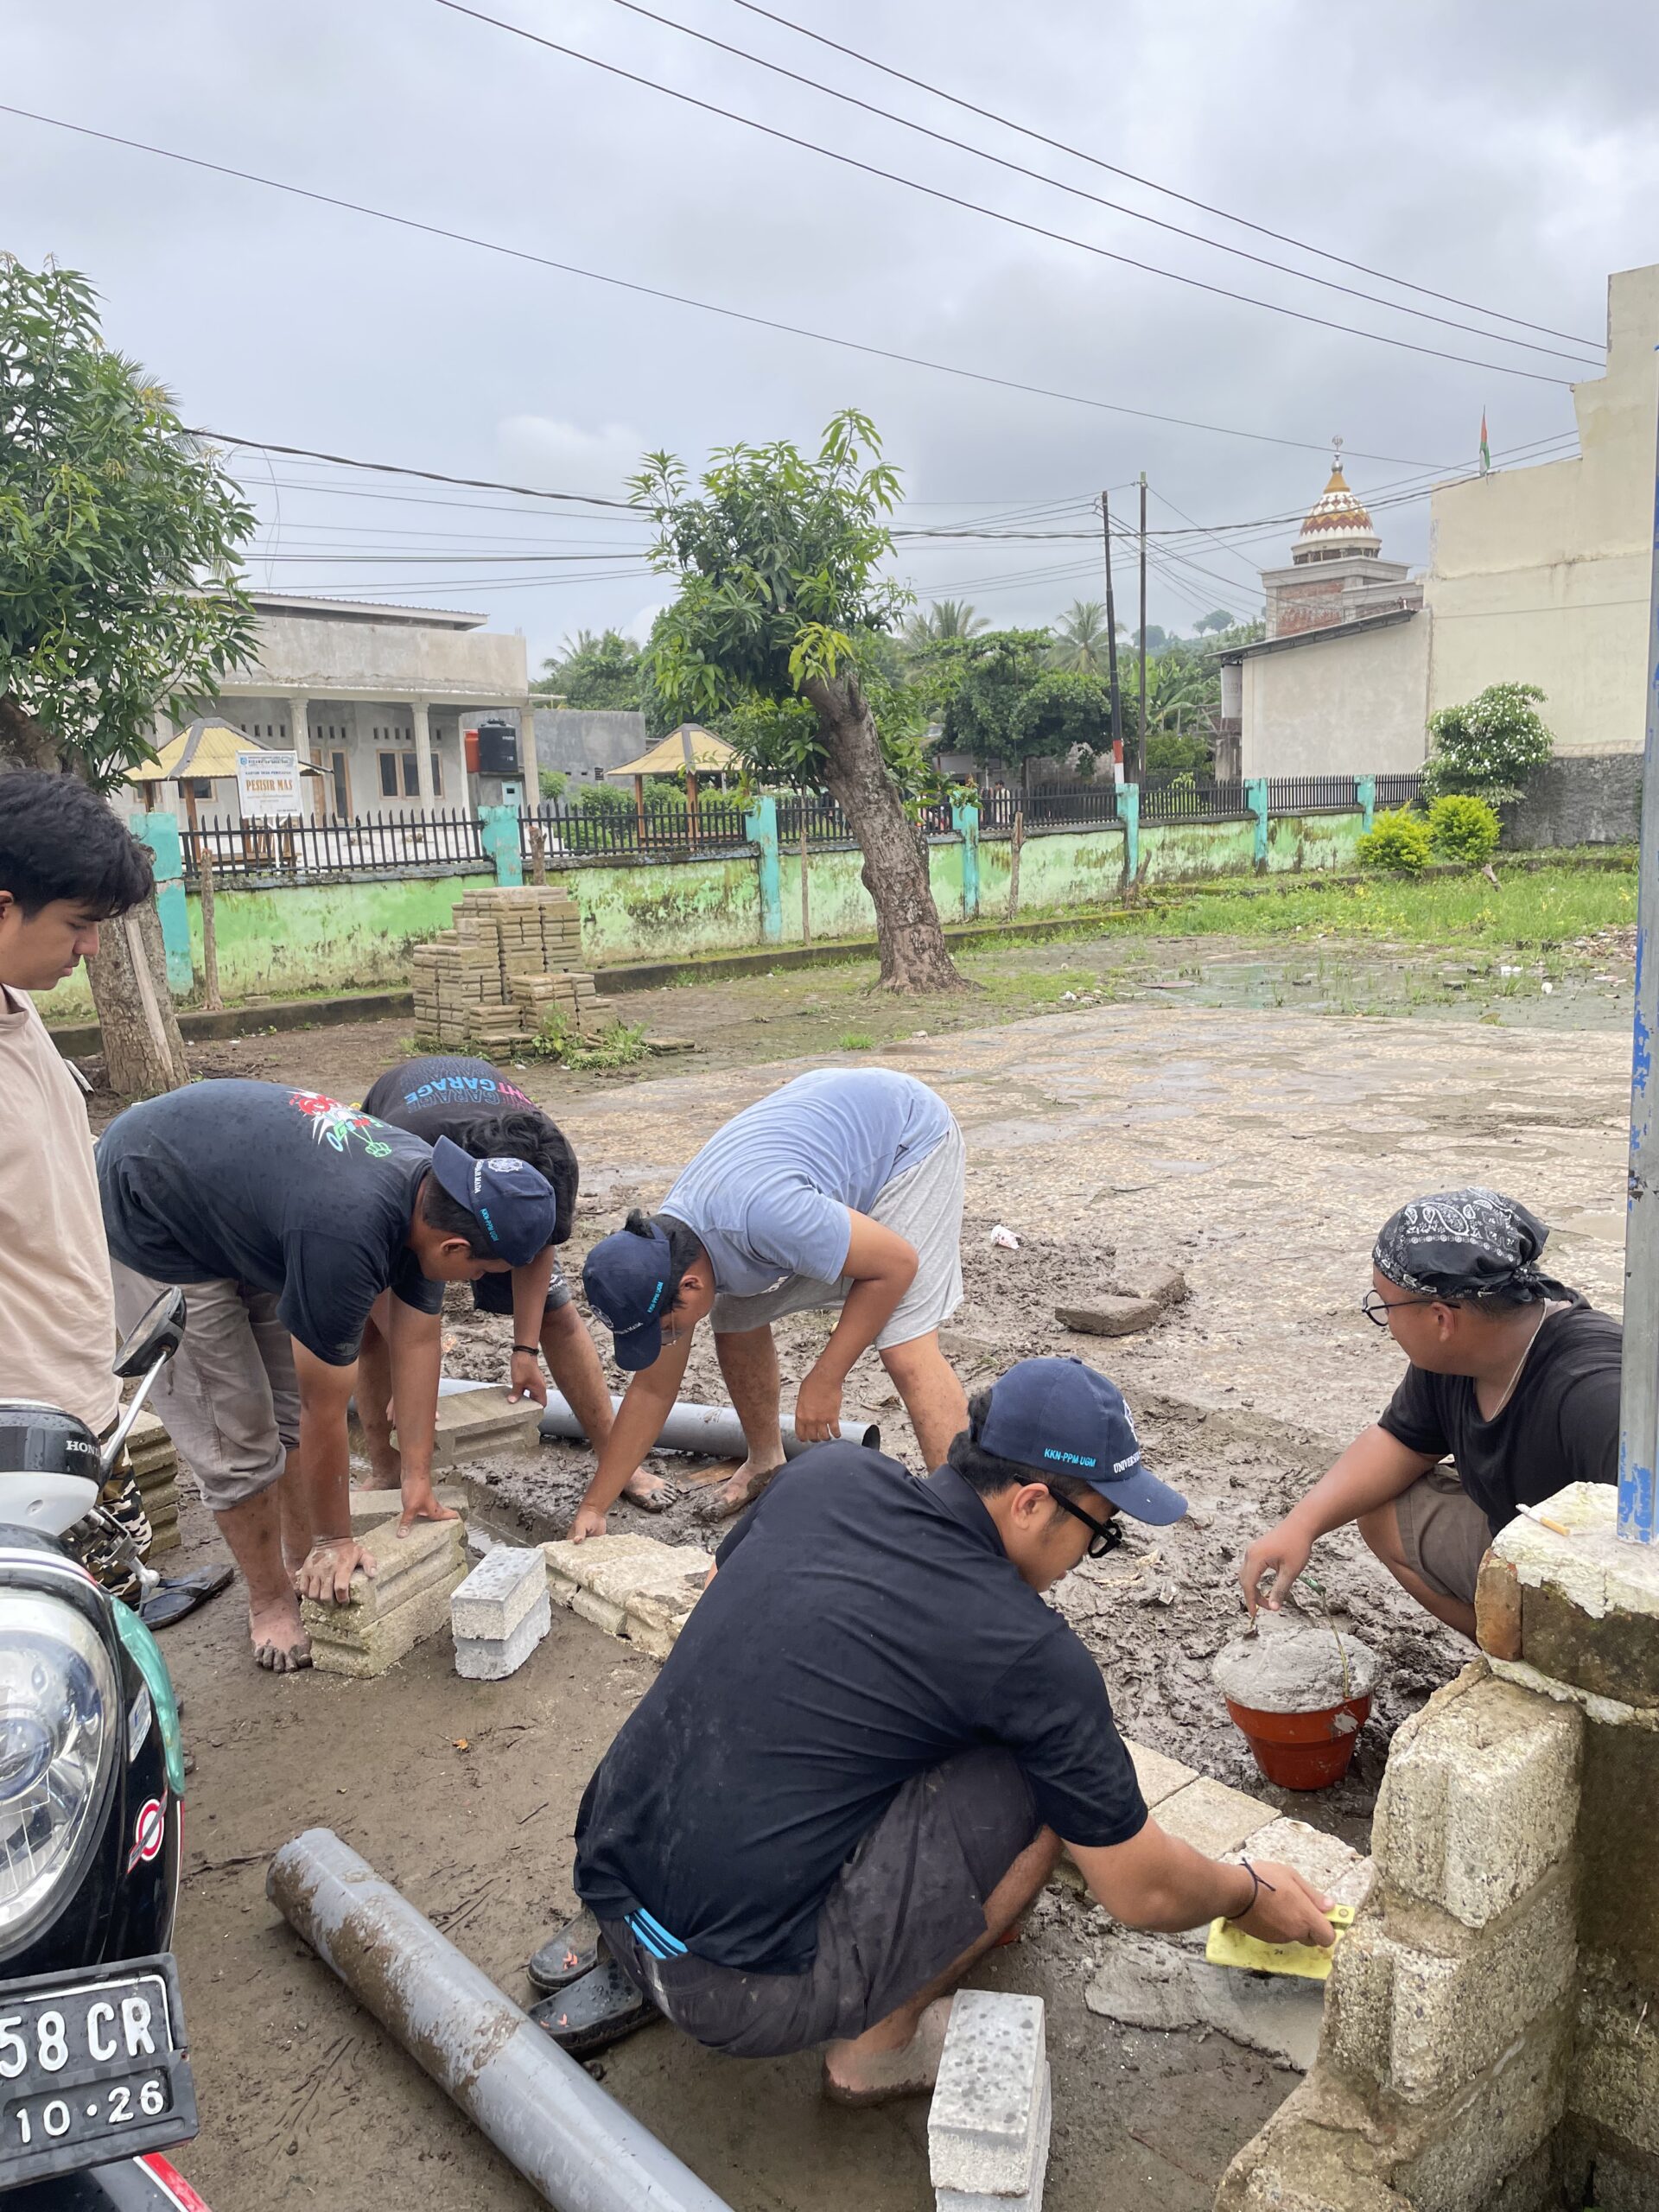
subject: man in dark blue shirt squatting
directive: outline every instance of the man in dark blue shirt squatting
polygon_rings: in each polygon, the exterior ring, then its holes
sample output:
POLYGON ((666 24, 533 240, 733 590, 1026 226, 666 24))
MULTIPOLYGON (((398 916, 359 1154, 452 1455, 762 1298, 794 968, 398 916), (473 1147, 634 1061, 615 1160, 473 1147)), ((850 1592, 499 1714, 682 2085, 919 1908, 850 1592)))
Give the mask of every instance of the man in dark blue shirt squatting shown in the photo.
POLYGON ((575 1888, 599 1931, 585 1948, 572 1928, 533 1961, 532 1979, 557 1990, 534 2015, 568 2049, 590 2050, 655 2010, 708 2047, 755 2058, 823 2045, 826 2094, 857 2105, 923 2089, 932 2084, 956 1985, 1022 1915, 1052 1874, 1064 1840, 1099 1903, 1128 1926, 1178 1931, 1224 1914, 1266 1941, 1332 1942, 1326 1901, 1279 1864, 1221 1865, 1166 1834, 1148 1816, 1097 1665, 1043 1592, 1118 1541, 1121 1513, 1156 1526, 1180 1518, 1185 1501, 1146 1471, 1130 1416, 1115 1385, 1075 1360, 1024 1361, 975 1400, 944 1467, 920 1481, 884 1455, 839 1441, 817 1446, 778 1475, 721 1545, 716 1570, 657 1681, 616 1738, 588 1788, 577 1818, 575 1888))

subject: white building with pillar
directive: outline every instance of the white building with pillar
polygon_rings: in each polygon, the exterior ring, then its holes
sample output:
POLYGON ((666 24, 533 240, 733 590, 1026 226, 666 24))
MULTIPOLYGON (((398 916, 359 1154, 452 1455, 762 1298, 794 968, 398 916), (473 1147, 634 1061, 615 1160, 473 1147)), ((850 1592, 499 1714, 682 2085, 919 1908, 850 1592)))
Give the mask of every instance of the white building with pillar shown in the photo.
MULTIPOLYGON (((524 639, 487 630, 480 614, 255 591, 260 632, 254 658, 222 685, 213 710, 270 749, 298 750, 319 774, 307 780, 310 810, 320 819, 369 821, 504 802, 538 791, 524 639), (491 721, 518 727, 518 773, 468 773, 464 734, 491 721)), ((198 805, 223 819, 237 817, 236 787, 222 780, 198 792, 198 805)), ((174 787, 162 785, 164 804, 174 787)))

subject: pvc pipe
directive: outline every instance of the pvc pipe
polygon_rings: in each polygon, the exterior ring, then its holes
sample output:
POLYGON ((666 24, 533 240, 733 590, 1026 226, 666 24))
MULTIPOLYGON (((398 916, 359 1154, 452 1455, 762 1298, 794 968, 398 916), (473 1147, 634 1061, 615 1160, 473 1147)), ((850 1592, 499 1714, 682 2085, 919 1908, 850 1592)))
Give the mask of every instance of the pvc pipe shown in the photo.
POLYGON ((314 1827, 279 1849, 270 1863, 266 1893, 291 1926, 556 2212, 729 2212, 728 2207, 547 2037, 410 1904, 330 1830, 314 1827))
MULTIPOLYGON (((653 1449, 718 1458, 743 1457, 748 1449, 738 1416, 733 1409, 679 1402, 669 1414, 653 1449)), ((580 1440, 586 1434, 567 1402, 557 1393, 550 1391, 540 1426, 543 1437, 580 1440)), ((868 1421, 842 1422, 840 1440, 873 1449, 880 1449, 880 1425, 868 1421)), ((785 1457, 790 1459, 810 1447, 797 1439, 791 1421, 782 1422, 782 1433, 785 1457)), ((613 1396, 613 1409, 620 1406, 620 1398, 613 1396)))

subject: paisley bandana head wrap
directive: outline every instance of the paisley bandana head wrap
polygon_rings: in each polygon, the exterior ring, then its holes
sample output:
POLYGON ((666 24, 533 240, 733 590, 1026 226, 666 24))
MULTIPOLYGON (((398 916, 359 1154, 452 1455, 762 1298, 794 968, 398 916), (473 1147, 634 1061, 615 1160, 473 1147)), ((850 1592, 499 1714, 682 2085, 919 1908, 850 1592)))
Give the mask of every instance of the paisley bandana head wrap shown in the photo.
POLYGON ((1548 1229, 1520 1202, 1478 1185, 1423 1197, 1398 1210, 1384 1225, 1373 1249, 1373 1263, 1392 1283, 1428 1297, 1452 1301, 1490 1295, 1516 1305, 1567 1298, 1573 1294, 1535 1264, 1549 1234, 1548 1229))

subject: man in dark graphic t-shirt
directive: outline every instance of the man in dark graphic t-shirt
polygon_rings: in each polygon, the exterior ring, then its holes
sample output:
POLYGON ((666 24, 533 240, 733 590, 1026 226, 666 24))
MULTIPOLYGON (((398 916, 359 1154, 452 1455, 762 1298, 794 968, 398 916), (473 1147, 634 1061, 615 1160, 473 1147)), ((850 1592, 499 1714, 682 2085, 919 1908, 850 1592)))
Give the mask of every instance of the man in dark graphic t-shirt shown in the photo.
POLYGON ((1538 1505, 1572 1482, 1617 1482, 1622 1338, 1620 1325, 1537 1266, 1548 1230, 1518 1202, 1480 1187, 1426 1197, 1400 1210, 1383 1227, 1373 1253, 1373 1287, 1361 1303, 1372 1322, 1387 1326, 1411 1363, 1389 1406, 1285 1519, 1249 1548, 1240 1573, 1252 1614, 1263 1576, 1273 1577, 1268 1605, 1276 1607, 1305 1566, 1316 1539, 1351 1522, 1396 1580, 1430 1612, 1473 1639, 1475 1574, 1491 1540, 1526 1505, 1538 1505))

